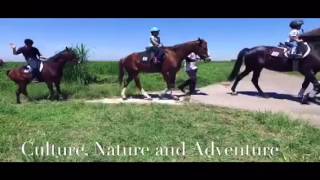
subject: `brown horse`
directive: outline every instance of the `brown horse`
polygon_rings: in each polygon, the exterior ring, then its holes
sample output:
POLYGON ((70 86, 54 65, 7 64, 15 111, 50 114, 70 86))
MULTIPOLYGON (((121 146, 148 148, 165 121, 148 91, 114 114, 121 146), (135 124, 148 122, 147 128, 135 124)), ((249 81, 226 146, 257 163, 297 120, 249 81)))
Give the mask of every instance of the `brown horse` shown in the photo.
MULTIPOLYGON (((57 92, 57 100, 59 100, 59 96, 61 93, 60 87, 60 83, 63 73, 63 69, 66 63, 69 61, 73 63, 77 63, 78 59, 77 55, 73 49, 65 47, 67 48, 54 56, 43 62, 43 69, 40 73, 40 77, 39 78, 40 82, 45 82, 47 85, 49 89, 50 93, 50 99, 52 99, 54 95, 53 84, 55 85, 57 92)), ((28 97, 27 89, 27 85, 32 81, 32 74, 30 73, 25 73, 24 71, 24 67, 20 67, 15 69, 9 70, 7 72, 8 77, 18 85, 18 88, 16 92, 17 104, 21 103, 20 100, 20 95, 21 93, 28 97)))
POLYGON ((124 58, 119 61, 119 81, 121 86, 125 71, 126 71, 128 75, 127 79, 124 83, 124 86, 121 93, 122 98, 126 100, 126 89, 129 83, 134 79, 136 86, 144 97, 150 100, 151 98, 144 90, 141 85, 139 77, 139 72, 152 73, 162 73, 163 77, 167 84, 167 88, 161 96, 165 94, 169 91, 171 92, 169 96, 175 100, 179 99, 175 96, 172 96, 172 90, 175 86, 176 73, 180 70, 182 62, 188 55, 192 52, 200 56, 201 59, 209 60, 209 58, 207 46, 207 42, 204 40, 199 38, 198 40, 188 42, 170 47, 164 47, 164 57, 162 65, 155 64, 150 62, 144 63, 141 53, 133 53, 124 58))
MULTIPOLYGON (((237 60, 233 69, 229 77, 230 82, 235 79, 235 81, 231 89, 232 90, 232 94, 236 94, 236 87, 240 80, 246 76, 251 72, 253 72, 252 82, 258 91, 261 96, 267 97, 261 89, 258 83, 259 77, 261 72, 264 67, 270 70, 282 72, 287 72, 292 71, 293 64, 291 60, 284 56, 285 50, 278 47, 264 46, 258 46, 250 49, 246 48, 239 52, 237 60), (243 61, 245 65, 245 70, 238 75, 240 69, 243 61)), ((304 52, 306 52, 303 59, 299 60, 299 72, 305 76, 305 79, 302 85, 302 88, 299 93, 299 97, 302 97, 302 103, 305 100, 304 91, 306 89, 310 82, 314 85, 314 93, 319 93, 320 89, 320 85, 315 76, 318 71, 320 71, 320 29, 318 29, 300 36, 308 45, 301 49, 304 52)))

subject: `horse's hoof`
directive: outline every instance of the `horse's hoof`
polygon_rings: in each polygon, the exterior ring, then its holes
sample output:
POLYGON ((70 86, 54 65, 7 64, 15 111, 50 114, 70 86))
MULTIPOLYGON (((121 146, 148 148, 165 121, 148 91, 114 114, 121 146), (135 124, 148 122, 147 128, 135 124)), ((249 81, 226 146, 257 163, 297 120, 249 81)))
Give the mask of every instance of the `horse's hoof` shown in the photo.
POLYGON ((307 99, 309 99, 307 95, 306 95, 302 97, 301 100, 301 104, 308 105, 309 104, 309 100, 307 99))
POLYGON ((269 98, 269 95, 263 93, 259 93, 259 97, 260 96, 264 98, 269 98))
POLYGON ((167 96, 166 94, 162 94, 158 96, 160 97, 159 98, 160 100, 167 99, 166 95, 167 96))
POLYGON ((233 91, 232 90, 231 95, 236 96, 234 95, 238 95, 239 94, 235 91, 233 91))
POLYGON ((303 98, 304 94, 305 93, 298 93, 297 97, 299 98, 303 98))
POLYGON ((179 98, 176 96, 172 96, 173 100, 179 101, 179 98))

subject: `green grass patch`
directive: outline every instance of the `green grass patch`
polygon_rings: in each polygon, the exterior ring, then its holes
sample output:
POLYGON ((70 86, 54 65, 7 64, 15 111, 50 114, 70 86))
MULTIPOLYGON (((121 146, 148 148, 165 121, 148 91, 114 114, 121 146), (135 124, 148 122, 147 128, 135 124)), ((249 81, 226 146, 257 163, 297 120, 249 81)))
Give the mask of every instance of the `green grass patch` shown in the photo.
MULTIPOLYGON (((304 161, 320 161, 320 130, 299 122, 290 120, 287 116, 281 114, 263 113, 255 113, 222 108, 199 105, 172 106, 164 105, 119 105, 85 104, 81 102, 50 102, 28 103, 24 105, 14 105, 1 101, 0 106, 0 120, 1 126, 0 149, 0 161, 70 161, 74 162, 83 161, 112 161, 147 162, 156 161, 163 162, 234 161, 277 161, 281 162, 304 161), (79 147, 83 146, 88 155, 72 156, 24 156, 21 151, 21 147, 24 142, 30 142, 34 143, 33 147, 38 146, 44 146, 46 142, 62 147, 74 146, 79 147), (211 142, 214 142, 215 146, 220 148, 235 147, 270 147, 279 148, 279 152, 272 155, 253 155, 217 154, 209 156, 201 155, 196 145, 197 141, 202 148, 209 147, 211 142), (97 149, 95 142, 105 146, 144 147, 150 148, 150 152, 143 155, 132 156, 126 155, 115 156, 109 155, 102 155, 97 149), (155 156, 156 148, 165 146, 170 147, 181 147, 181 142, 185 142, 186 152, 185 156, 173 154, 155 156)), ((27 153, 32 153, 30 144, 27 149, 27 153)))

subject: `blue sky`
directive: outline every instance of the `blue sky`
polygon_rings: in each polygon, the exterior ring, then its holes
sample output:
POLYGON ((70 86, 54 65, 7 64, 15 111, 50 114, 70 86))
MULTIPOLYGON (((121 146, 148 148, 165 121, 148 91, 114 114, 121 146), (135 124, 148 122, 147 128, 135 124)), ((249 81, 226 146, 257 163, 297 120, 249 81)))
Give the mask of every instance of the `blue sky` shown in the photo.
MULTIPOLYGON (((157 19, 152 18, 116 19, 106 18, 88 19, 56 19, 36 18, 34 19, 0 19, 0 58, 7 60, 23 60, 22 55, 18 56, 13 56, 8 44, 12 42, 17 44, 17 46, 22 46, 24 38, 31 38, 44 56, 48 57, 68 46, 84 43, 90 50, 89 56, 91 60, 116 60, 132 52, 144 50, 149 43, 149 30, 152 26, 156 26, 161 29, 160 33, 161 39, 164 45, 172 45, 196 39, 200 37, 208 41, 209 52, 212 56, 214 60, 229 60, 235 58, 240 50, 245 47, 250 47, 258 45, 277 45, 279 41, 286 41, 290 28, 287 26, 291 19, 243 18, 236 19, 222 18, 207 18, 203 19, 193 18, 174 19, 169 18, 157 19)), ((305 23, 304 27, 305 31, 320 27, 320 19, 304 19, 305 23)))

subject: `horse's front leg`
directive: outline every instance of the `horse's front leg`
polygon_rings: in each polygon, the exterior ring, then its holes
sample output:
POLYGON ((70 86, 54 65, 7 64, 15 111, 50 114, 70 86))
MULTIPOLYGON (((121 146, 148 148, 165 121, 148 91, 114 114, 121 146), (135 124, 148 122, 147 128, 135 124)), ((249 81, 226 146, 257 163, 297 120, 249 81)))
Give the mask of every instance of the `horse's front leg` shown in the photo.
POLYGON ((170 83, 169 72, 162 72, 163 77, 166 83, 167 87, 163 92, 159 94, 160 99, 161 98, 167 95, 167 93, 169 90, 170 84, 169 86, 170 83))
POLYGON ((47 86, 49 90, 50 94, 49 93, 48 99, 53 100, 54 95, 53 84, 51 82, 47 82, 47 86))
POLYGON ((175 86, 175 75, 174 73, 164 72, 166 73, 162 73, 165 80, 167 84, 167 89, 165 89, 163 93, 159 96, 162 97, 167 96, 171 96, 169 97, 176 100, 179 100, 179 98, 175 96, 172 95, 172 91, 175 86), (168 93, 169 91, 169 95, 168 93))
POLYGON ((320 93, 320 84, 316 78, 314 73, 311 71, 307 71, 309 72, 304 73, 305 76, 313 85, 314 86, 312 91, 308 93, 302 97, 302 102, 303 104, 307 104, 310 97, 311 98, 315 98, 316 95, 320 93))
POLYGON ((176 72, 173 72, 169 74, 170 78, 170 85, 169 86, 171 95, 174 100, 178 100, 180 99, 176 96, 172 94, 172 90, 175 88, 176 76, 176 72))
POLYGON ((60 82, 55 82, 55 86, 57 91, 57 98, 56 96, 57 100, 58 102, 60 99, 60 95, 62 94, 61 91, 60 86, 60 82))
POLYGON ((302 84, 302 88, 300 90, 298 94, 298 97, 301 98, 303 97, 306 90, 310 83, 310 82, 306 76, 302 84))

